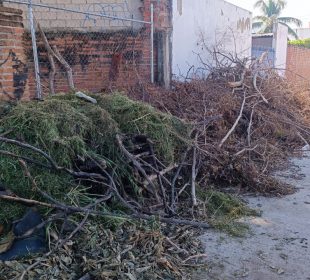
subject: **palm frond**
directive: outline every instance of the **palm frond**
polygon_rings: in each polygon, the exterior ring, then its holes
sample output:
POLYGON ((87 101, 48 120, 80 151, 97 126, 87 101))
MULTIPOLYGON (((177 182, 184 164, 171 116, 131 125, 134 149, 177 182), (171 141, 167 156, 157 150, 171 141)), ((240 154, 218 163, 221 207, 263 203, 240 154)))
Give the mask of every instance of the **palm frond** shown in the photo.
POLYGON ((287 1, 283 0, 277 0, 277 4, 278 8, 280 8, 282 10, 286 7, 287 3, 287 1))
POLYGON ((266 16, 255 16, 253 19, 254 22, 258 21, 261 22, 266 22, 270 21, 270 18, 266 16))
POLYGON ((257 0, 254 4, 254 8, 258 8, 267 7, 267 5, 264 0, 257 0))
POLYGON ((296 18, 292 17, 279 17, 278 20, 280 22, 290 24, 294 24, 298 26, 299 27, 303 26, 302 25, 302 21, 296 18))
POLYGON ((267 24, 265 24, 260 33, 272 33, 273 31, 273 24, 271 23, 267 24))
POLYGON ((252 28, 254 29, 258 29, 262 27, 264 23, 262 22, 255 22, 252 24, 252 28))
POLYGON ((298 27, 302 26, 302 21, 296 18, 292 17, 280 17, 280 15, 287 4, 287 0, 257 0, 254 5, 254 8, 259 8, 263 15, 254 17, 253 28, 260 28, 260 32, 264 33, 268 33, 273 31, 273 27, 275 23, 280 23, 288 27, 288 32, 297 39, 297 34, 288 24, 294 24, 298 26, 298 27))
POLYGON ((261 22, 257 21, 259 22, 255 22, 252 24, 252 28, 257 30, 254 30, 257 32, 254 32, 258 34, 271 33, 273 29, 273 25, 269 22, 261 22))
POLYGON ((287 0, 278 0, 279 5, 283 8, 285 8, 287 4, 287 0))
POLYGON ((298 36, 296 32, 287 24, 283 22, 281 22, 281 24, 287 27, 288 27, 288 33, 294 37, 296 39, 298 39, 298 36))
POLYGON ((254 7, 255 8, 259 8, 263 14, 266 14, 268 9, 268 6, 264 0, 259 0, 255 2, 254 7))
POLYGON ((264 15, 269 16, 275 15, 279 16, 280 15, 287 4, 286 0, 270 0, 266 1, 262 0, 257 0, 254 5, 254 8, 259 8, 264 15))

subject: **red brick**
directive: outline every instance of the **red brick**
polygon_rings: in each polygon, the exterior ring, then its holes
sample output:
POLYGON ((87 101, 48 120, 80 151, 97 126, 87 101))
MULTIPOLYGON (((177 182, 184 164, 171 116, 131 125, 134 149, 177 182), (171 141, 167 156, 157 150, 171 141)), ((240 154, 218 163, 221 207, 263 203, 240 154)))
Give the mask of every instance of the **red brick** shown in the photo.
POLYGON ((2 89, 6 94, 0 94, 0 99, 7 98, 10 96, 10 98, 14 97, 14 92, 17 90, 24 89, 24 96, 28 96, 27 87, 28 86, 24 86, 24 82, 19 80, 14 80, 15 75, 14 74, 18 72, 18 74, 24 73, 27 74, 26 60, 24 53, 23 37, 24 29, 22 28, 23 24, 23 19, 21 16, 22 10, 0 7, 0 46, 1 60, 7 60, 4 65, 0 68, 0 78, 2 89), (14 57, 8 55, 11 51, 14 53, 14 57))
POLYGON ((310 49, 302 47, 288 45, 287 62, 287 68, 286 75, 288 79, 293 81, 294 82, 310 82, 310 49))
MULTIPOLYGON (((117 32, 108 36, 98 33, 97 39, 91 34, 81 33, 79 37, 75 34, 68 33, 64 36, 46 33, 46 35, 51 45, 56 45, 65 58, 72 67, 75 83, 77 88, 95 91, 101 91, 110 87, 123 88, 135 84, 141 80, 149 82, 150 76, 150 35, 149 33, 150 25, 145 24, 145 31, 140 34, 135 36, 129 32, 125 37, 123 33, 117 32), (110 80, 111 74, 111 68, 113 53, 117 46, 121 45, 126 42, 125 46, 121 48, 120 59, 116 64, 117 69, 113 69, 114 80, 110 80), (140 56, 136 56, 134 63, 131 55, 133 49, 140 56), (86 63, 81 63, 84 56, 86 63), (66 58, 67 52, 71 54, 66 58)), ((25 96, 34 96, 35 92, 35 80, 34 69, 31 55, 32 51, 31 40, 30 34, 24 32, 23 27, 0 27, 0 34, 4 34, 3 39, 14 39, 14 44, 7 40, 8 47, 2 49, 7 53, 11 47, 17 57, 28 66, 28 92, 25 96), (28 54, 27 61, 24 53, 28 54)), ((169 13, 167 4, 168 0, 159 1, 144 0, 144 7, 143 12, 144 20, 149 21, 151 17, 150 10, 151 1, 155 7, 155 25, 156 29, 160 30, 167 27, 169 13)), ((46 94, 48 91, 48 79, 49 65, 47 55, 45 51, 44 44, 38 40, 39 57, 43 88, 46 94)), ((66 74, 57 62, 56 76, 55 83, 56 91, 69 91, 66 74)), ((14 71, 12 62, 10 62, 5 69, 6 72, 0 72, 0 76, 5 77, 5 81, 11 79, 14 71)))

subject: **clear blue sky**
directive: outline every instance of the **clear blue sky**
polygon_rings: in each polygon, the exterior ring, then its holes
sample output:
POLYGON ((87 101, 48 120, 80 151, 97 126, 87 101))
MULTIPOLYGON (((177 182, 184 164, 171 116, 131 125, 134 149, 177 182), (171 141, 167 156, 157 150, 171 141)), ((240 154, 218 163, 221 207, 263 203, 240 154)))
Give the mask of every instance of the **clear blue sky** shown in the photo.
MULTIPOLYGON (((287 0, 287 6, 283 13, 283 16, 289 16, 298 18, 302 20, 304 24, 304 27, 309 27, 310 17, 310 1, 308 0, 287 0)), ((256 1, 254 0, 225 0, 227 1, 251 11, 256 15, 257 15, 258 11, 254 11, 253 6, 256 1)))

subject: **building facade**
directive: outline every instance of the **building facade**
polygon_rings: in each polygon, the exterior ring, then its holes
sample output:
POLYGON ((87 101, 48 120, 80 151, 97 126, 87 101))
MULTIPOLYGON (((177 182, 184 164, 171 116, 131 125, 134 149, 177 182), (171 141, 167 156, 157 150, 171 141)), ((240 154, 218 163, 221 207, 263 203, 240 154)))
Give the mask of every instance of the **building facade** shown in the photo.
POLYGON ((173 0, 173 13, 172 58, 172 72, 175 78, 180 78, 185 77, 191 67, 192 74, 197 73, 204 63, 212 66, 214 62, 212 53, 215 49, 222 53, 240 57, 251 57, 251 51, 252 13, 246 10, 224 1, 220 0, 173 0))
POLYGON ((157 83, 168 87, 172 77, 178 79, 185 76, 190 68, 197 70, 203 62, 213 64, 211 52, 214 48, 221 52, 242 58, 251 56, 251 26, 252 16, 250 12, 221 0, 78 0, 33 0, 33 12, 36 31, 36 49, 31 38, 28 5, 13 4, 3 0, 3 5, 0 9, 0 50, 0 98, 11 99, 28 99, 36 96, 37 86, 36 74, 39 78, 45 95, 50 93, 52 82, 56 92, 66 92, 70 90, 66 69, 58 61, 52 66, 43 36, 39 29, 41 27, 50 46, 57 49, 71 68, 76 89, 99 92, 115 89, 120 89, 150 82, 152 76, 157 83), (38 54, 39 73, 35 73, 34 48, 38 54), (151 23, 153 17, 153 29, 151 23))

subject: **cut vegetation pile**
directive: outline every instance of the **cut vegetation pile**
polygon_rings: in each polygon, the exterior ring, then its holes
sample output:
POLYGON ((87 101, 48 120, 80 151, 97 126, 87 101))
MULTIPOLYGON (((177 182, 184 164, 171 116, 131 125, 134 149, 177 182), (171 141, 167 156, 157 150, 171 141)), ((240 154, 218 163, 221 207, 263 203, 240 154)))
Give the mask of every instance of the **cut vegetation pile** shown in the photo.
MULTIPOLYGON (((13 235, 11 223, 22 217, 30 205, 46 219, 37 227, 46 228, 49 249, 47 254, 37 259, 32 253, 29 260, 18 260, 0 264, 0 273, 10 278, 19 277, 23 279, 78 279, 84 275, 93 279, 191 279, 190 268, 199 269, 205 258, 194 227, 209 227, 208 221, 219 227, 223 227, 233 234, 241 234, 234 219, 246 214, 254 214, 237 200, 211 190, 207 191, 197 186, 198 207, 189 211, 192 205, 191 187, 182 184, 191 177, 192 166, 187 162, 193 142, 191 137, 193 126, 175 117, 160 112, 148 105, 133 101, 121 94, 94 96, 99 104, 88 103, 72 95, 51 97, 42 102, 36 101, 1 107, 0 135, 0 181, 0 235, 4 237, 0 242, 0 253, 9 250, 20 237, 13 235)), ((22 237, 32 236, 39 228, 33 228, 22 237)))
MULTIPOLYGON (((234 221, 242 216, 257 214, 233 196, 216 191, 215 188, 233 188, 238 191, 250 191, 268 194, 285 194, 293 192, 293 188, 278 181, 272 177, 272 172, 295 151, 307 144, 310 134, 307 120, 310 107, 303 94, 292 92, 284 81, 272 71, 262 71, 252 65, 248 69, 240 62, 234 66, 214 68, 207 79, 175 84, 174 90, 168 91, 144 86, 142 95, 152 106, 128 98, 120 94, 91 96, 97 100, 96 104, 89 103, 71 94, 51 97, 41 102, 36 101, 9 106, 1 105, 0 114, 0 233, 8 239, 0 241, 0 253, 9 250, 14 242, 21 239, 12 233, 10 224, 22 216, 30 206, 43 215, 44 221, 24 234, 22 238, 32 236, 37 230, 45 228, 48 239, 48 252, 43 257, 0 263, 0 275, 6 275, 10 278, 31 279, 85 279, 191 279, 190 268, 201 269, 205 256, 196 237, 198 228, 216 227, 236 235, 242 234, 244 228, 234 221)), ((131 94, 137 99, 142 99, 136 88, 131 94)))
MULTIPOLYGON (((117 145, 116 137, 124 138, 132 152, 144 154, 134 149, 140 149, 147 153, 146 135, 154 141, 154 148, 164 163, 173 162, 184 144, 180 139, 186 139, 187 128, 180 120, 161 113, 149 106, 134 102, 121 95, 98 97, 99 105, 94 105, 80 100, 73 96, 64 96, 51 98, 42 102, 22 103, 12 109, 1 121, 1 130, 7 137, 29 144, 46 152, 51 158, 47 159, 32 149, 22 147, 13 143, 2 144, 1 149, 10 153, 14 153, 15 157, 1 156, 0 165, 2 182, 9 183, 11 191, 18 195, 29 197, 33 195, 32 182, 23 173, 16 170, 17 156, 31 164, 30 170, 37 183, 45 189, 51 196, 61 200, 65 199, 63 193, 77 183, 71 179, 73 177, 84 185, 85 190, 96 193, 98 187, 103 195, 106 186, 97 186, 86 173, 109 172, 115 177, 115 181, 121 180, 123 188, 127 188, 129 193, 142 203, 146 196, 140 195, 143 190, 137 181, 128 160, 117 145), (86 174, 74 174, 73 171, 80 171, 86 174), (56 168, 51 160, 55 161, 56 168), (54 172, 58 170, 64 172, 54 172)), ((6 206, 7 212, 0 212, 0 221, 9 220, 16 216, 14 212, 15 207, 8 202, 6 206)), ((109 180, 104 184, 109 185, 109 180)))
POLYGON ((273 177, 274 171, 283 166, 289 157, 308 144, 310 139, 310 93, 308 89, 293 87, 273 70, 263 70, 252 62, 250 69, 244 66, 249 62, 237 60, 234 67, 220 65, 210 70, 211 72, 205 80, 199 79, 192 79, 187 82, 175 82, 172 90, 167 91, 149 86, 140 87, 129 90, 129 95, 136 99, 144 100, 165 113, 178 117, 188 123, 193 124, 195 129, 193 133, 196 137, 196 147, 200 154, 199 185, 203 186, 214 184, 222 188, 236 187, 242 192, 262 193, 268 195, 282 195, 294 192, 293 188, 280 182, 273 177))

